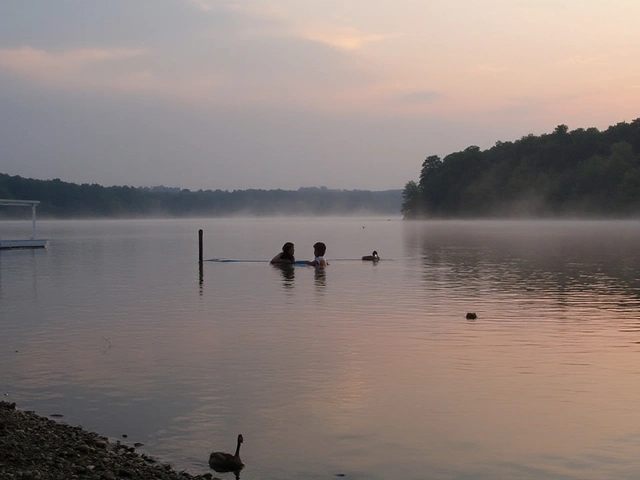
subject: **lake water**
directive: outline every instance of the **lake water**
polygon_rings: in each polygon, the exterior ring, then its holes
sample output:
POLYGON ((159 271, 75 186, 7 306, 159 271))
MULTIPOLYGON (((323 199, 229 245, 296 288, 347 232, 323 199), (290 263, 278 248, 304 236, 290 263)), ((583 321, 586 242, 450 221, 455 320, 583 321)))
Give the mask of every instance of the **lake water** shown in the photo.
MULTIPOLYGON (((210 471, 206 461, 211 450, 234 451, 237 433, 244 433, 242 479, 348 479, 640 479, 640 222, 529 221, 405 222, 397 218, 120 220, 116 221, 39 221, 38 236, 52 241, 48 250, 0 252, 0 395, 42 415, 62 414, 64 421, 131 444, 142 441, 141 451, 195 474, 210 471), (312 259, 314 241, 325 241, 330 265, 323 271, 301 265, 285 271, 267 264, 286 240, 295 242, 297 259, 312 259), (198 263, 197 229, 204 229, 204 257, 244 261, 198 263), (375 248, 383 259, 377 265, 359 260, 375 248), (477 320, 466 320, 466 312, 477 312, 477 320)), ((6 238, 30 235, 29 222, 1 222, 0 233, 6 238)))

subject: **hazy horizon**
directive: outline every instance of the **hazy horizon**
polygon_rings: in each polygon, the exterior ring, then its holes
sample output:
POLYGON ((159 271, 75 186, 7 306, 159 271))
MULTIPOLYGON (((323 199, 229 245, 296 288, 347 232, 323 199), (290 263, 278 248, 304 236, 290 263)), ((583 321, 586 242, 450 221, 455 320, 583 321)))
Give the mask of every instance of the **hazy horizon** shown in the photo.
POLYGON ((640 117, 640 65, 630 60, 640 55, 636 21, 640 4, 630 0, 585 3, 578 0, 485 1, 437 0, 426 2, 407 0, 368 2, 361 0, 154 0, 95 2, 65 2, 7 0, 0 4, 0 171, 13 176, 109 186, 167 186, 196 190, 297 189, 304 186, 377 191, 402 189, 407 181, 417 180, 422 162, 429 155, 446 155, 474 144, 485 150, 499 141, 514 141, 526 135, 549 133, 560 123, 571 129, 595 127, 601 129, 640 117))

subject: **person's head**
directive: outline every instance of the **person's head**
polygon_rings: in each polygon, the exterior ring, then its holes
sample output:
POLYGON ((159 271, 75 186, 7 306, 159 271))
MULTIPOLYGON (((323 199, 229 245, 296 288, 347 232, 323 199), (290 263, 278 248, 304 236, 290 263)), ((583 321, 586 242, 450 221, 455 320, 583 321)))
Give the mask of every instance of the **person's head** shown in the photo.
POLYGON ((324 256, 324 255, 326 251, 326 245, 322 242, 318 242, 313 245, 314 249, 314 253, 316 257, 319 256, 324 256))
POLYGON ((282 252, 287 253, 293 255, 294 251, 294 244, 291 242, 287 242, 283 245, 282 250, 282 252))

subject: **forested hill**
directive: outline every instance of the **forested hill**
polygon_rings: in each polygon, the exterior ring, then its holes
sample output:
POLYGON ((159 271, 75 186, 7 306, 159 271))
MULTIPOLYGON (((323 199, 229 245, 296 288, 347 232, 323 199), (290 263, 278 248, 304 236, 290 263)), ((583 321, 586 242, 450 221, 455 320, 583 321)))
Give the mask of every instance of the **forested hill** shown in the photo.
MULTIPOLYGON (((38 180, 0 174, 0 199, 40 200, 37 212, 39 218, 76 218, 97 217, 110 218, 211 216, 254 215, 335 215, 366 214, 399 215, 402 201, 401 190, 376 191, 348 190, 335 190, 324 188, 301 188, 295 191, 281 190, 237 190, 233 191, 209 190, 192 191, 184 189, 162 187, 138 188, 127 186, 104 187, 96 184, 74 184, 58 180, 38 180)), ((30 209, 11 207, 0 207, 0 217, 30 216, 30 209)))
POLYGON ((423 162, 419 180, 408 182, 404 188, 402 211, 405 218, 452 217, 478 218, 527 216, 532 217, 572 216, 606 218, 620 218, 640 215, 640 118, 630 123, 622 122, 603 131, 594 128, 570 130, 566 125, 560 125, 551 133, 538 136, 528 135, 515 142, 497 142, 493 148, 482 151, 473 145, 463 151, 452 153, 441 159, 437 156, 428 156, 423 162))

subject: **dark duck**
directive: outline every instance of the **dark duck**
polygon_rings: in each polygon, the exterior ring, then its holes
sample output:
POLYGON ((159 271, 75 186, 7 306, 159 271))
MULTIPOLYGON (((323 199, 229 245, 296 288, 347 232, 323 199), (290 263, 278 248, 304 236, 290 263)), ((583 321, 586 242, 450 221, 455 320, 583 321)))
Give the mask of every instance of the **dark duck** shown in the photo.
POLYGON ((365 261, 372 261, 376 262, 380 260, 380 258, 377 251, 373 250, 372 255, 367 255, 362 257, 362 260, 365 261))
POLYGON ((243 435, 239 434, 237 438, 237 446, 234 456, 226 452, 214 452, 210 454, 209 461, 209 466, 217 472, 234 472, 240 470, 245 466, 240 457, 240 447, 243 442, 243 435))

